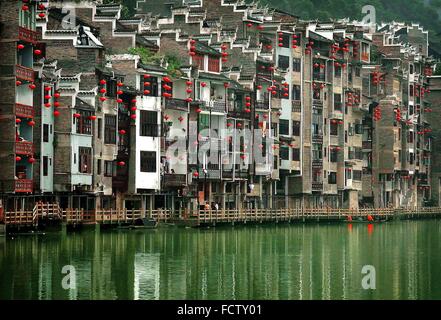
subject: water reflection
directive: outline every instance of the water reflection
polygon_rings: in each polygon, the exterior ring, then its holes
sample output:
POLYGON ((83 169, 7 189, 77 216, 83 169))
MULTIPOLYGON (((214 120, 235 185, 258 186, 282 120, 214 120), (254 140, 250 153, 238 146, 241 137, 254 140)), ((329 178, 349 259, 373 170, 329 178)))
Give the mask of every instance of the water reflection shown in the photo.
POLYGON ((373 225, 359 224, 334 224, 324 225, 308 224, 234 227, 203 230, 193 229, 170 229, 124 231, 105 231, 93 230, 67 234, 59 233, 0 240, 0 299, 414 299, 441 298, 440 276, 438 270, 440 263, 440 220, 424 221, 407 221, 376 224, 374 233, 373 225), (376 267, 376 290, 363 290, 361 286, 363 264, 376 267), (64 265, 73 265, 76 269, 77 287, 66 291, 60 286, 64 275, 60 271, 64 265))

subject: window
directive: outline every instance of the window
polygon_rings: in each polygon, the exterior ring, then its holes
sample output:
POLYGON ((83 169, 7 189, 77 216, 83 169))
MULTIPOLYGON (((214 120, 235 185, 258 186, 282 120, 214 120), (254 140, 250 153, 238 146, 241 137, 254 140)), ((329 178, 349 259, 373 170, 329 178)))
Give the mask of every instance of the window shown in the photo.
POLYGON ((322 148, 322 144, 313 144, 312 147, 312 159, 315 160, 319 160, 323 159, 322 148))
POLYGON ((337 136, 338 134, 338 123, 332 123, 331 121, 330 126, 330 135, 332 135, 337 136))
POLYGON ((48 156, 43 156, 43 176, 48 176, 48 156))
POLYGON ((292 161, 300 161, 300 148, 293 148, 292 151, 292 161))
POLYGON ((157 122, 157 112, 153 111, 140 110, 140 134, 141 136, 145 136, 158 137, 159 135, 159 126, 157 122))
POLYGON ((199 131, 206 129, 209 129, 210 125, 210 116, 207 114, 200 114, 199 117, 199 131))
POLYGON ((82 173, 90 174, 92 173, 91 169, 92 149, 87 147, 79 147, 79 172, 82 173))
POLYGON ((104 176, 106 177, 110 177, 114 176, 114 171, 115 173, 114 166, 114 162, 112 161, 104 161, 104 176))
POLYGON ((280 153, 279 155, 281 160, 289 160, 289 147, 285 146, 282 146, 280 149, 280 153))
POLYGON ((293 58, 293 67, 292 71, 295 72, 300 72, 301 70, 301 59, 299 58, 293 58))
POLYGON ((102 161, 101 159, 97 159, 97 175, 101 175, 102 171, 102 161))
POLYGON ((335 184, 337 183, 336 176, 336 172, 329 172, 328 177, 328 184, 335 184))
POLYGON ((213 72, 220 72, 220 68, 219 59, 218 57, 209 56, 208 59, 208 71, 213 72))
POLYGON ((116 82, 117 84, 116 79, 115 79, 110 78, 106 79, 106 96, 113 98, 117 97, 116 96, 116 87, 117 89, 116 82))
POLYGON ((342 111, 342 95, 340 94, 334 94, 334 110, 338 111, 342 111))
POLYGON ((278 67, 282 69, 289 69, 289 56, 279 55, 278 58, 278 67))
POLYGON ((292 88, 292 100, 301 100, 301 89, 300 85, 293 85, 292 88))
POLYGON ((289 120, 285 120, 281 119, 279 121, 279 134, 282 135, 289 135, 289 120))
POLYGON ((92 120, 88 117, 92 116, 92 112, 90 111, 79 111, 80 117, 76 119, 76 125, 77 133, 80 134, 87 134, 91 135, 92 133, 92 120))
POLYGON ((277 170, 279 166, 279 160, 278 156, 274 155, 273 157, 274 161, 274 170, 277 170))
POLYGON ((104 142, 106 144, 116 144, 116 116, 114 115, 105 115, 104 142))
POLYGON ((293 130, 292 135, 295 136, 300 136, 300 134, 301 122, 299 121, 293 121, 292 124, 293 126, 293 130))
POLYGON ((140 154, 141 172, 156 172, 156 152, 150 151, 141 151, 140 154))
POLYGON ((192 57, 192 61, 193 65, 196 65, 199 69, 199 70, 203 71, 205 70, 204 61, 204 55, 196 54, 196 55, 192 57))
POLYGON ((334 163, 338 161, 338 151, 336 150, 331 150, 330 153, 330 162, 334 163))
POLYGON ((98 133, 97 135, 98 139, 102 139, 102 118, 98 118, 98 122, 96 123, 98 123, 97 127, 98 133))
POLYGON ((334 68, 335 72, 335 77, 339 77, 337 78, 341 77, 342 72, 342 68, 340 67, 336 67, 334 68))
POLYGON ((352 179, 357 181, 361 181, 362 179, 362 171, 360 170, 353 170, 352 173, 352 179))
POLYGON ((159 91, 158 90, 158 81, 157 77, 153 77, 151 76, 147 78, 144 78, 144 76, 140 76, 140 85, 141 91, 143 91, 144 96, 158 96, 159 91))
POLYGON ((291 38, 290 34, 285 34, 285 33, 281 36, 279 36, 279 38, 281 37, 282 39, 283 40, 278 42, 281 43, 282 43, 282 47, 286 48, 290 48, 290 38, 291 38))
POLYGON ((361 68, 359 67, 355 67, 355 75, 356 77, 360 77, 361 75, 361 68))
POLYGON ((356 123, 355 126, 355 134, 362 134, 363 132, 363 125, 360 123, 356 123))
POLYGON ((43 124, 43 142, 49 142, 49 125, 47 124, 43 124))

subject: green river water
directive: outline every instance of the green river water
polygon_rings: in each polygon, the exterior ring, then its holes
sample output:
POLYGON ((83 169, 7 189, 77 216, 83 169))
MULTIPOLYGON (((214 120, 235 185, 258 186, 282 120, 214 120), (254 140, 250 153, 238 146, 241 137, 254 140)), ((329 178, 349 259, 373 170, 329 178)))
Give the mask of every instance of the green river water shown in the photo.
POLYGON ((106 230, 91 229, 72 233, 56 232, 35 236, 20 236, 13 238, 0 237, 0 299, 363 299, 441 299, 441 220, 422 220, 390 222, 370 225, 355 222, 352 226, 342 223, 323 223, 255 225, 201 229, 189 229, 169 227, 161 227, 155 230, 106 230), (362 289, 362 267, 369 264, 375 268, 375 289, 362 289), (70 288, 63 288, 63 268, 66 264, 75 267, 75 282, 70 278, 70 288))

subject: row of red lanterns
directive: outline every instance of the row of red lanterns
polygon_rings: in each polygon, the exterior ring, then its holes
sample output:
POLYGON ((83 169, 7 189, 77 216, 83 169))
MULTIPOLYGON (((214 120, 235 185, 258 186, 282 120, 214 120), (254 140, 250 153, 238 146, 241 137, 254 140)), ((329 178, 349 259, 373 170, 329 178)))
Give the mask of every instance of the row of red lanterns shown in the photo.
POLYGON ((340 124, 340 125, 344 123, 344 121, 343 120, 331 119, 331 124, 340 124))
POLYGON ((381 112, 381 108, 378 106, 374 108, 374 113, 373 117, 374 121, 379 121, 382 117, 381 112))
MULTIPOLYGON (((31 156, 31 157, 28 158, 28 162, 32 164, 37 160, 35 158, 31 156)), ((19 162, 23 159, 20 156, 16 155, 15 160, 17 162, 19 162)))

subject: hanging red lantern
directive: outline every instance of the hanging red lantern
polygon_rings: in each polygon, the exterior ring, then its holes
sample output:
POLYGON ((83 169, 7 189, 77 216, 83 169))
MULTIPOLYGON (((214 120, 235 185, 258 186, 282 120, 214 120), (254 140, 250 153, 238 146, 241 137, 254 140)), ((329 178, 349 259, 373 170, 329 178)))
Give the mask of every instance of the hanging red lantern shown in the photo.
POLYGON ((44 88, 44 91, 48 92, 51 91, 51 87, 48 87, 48 86, 44 88))
POLYGON ((90 115, 92 116, 89 116, 89 120, 94 121, 98 118, 94 115, 90 115))
POLYGON ((19 86, 23 83, 19 80, 16 81, 16 86, 19 86))
POLYGON ((250 101, 249 103, 248 101, 245 105, 247 106, 245 107, 250 107, 251 105, 250 101))
POLYGON ((36 85, 34 84, 30 84, 29 87, 32 91, 33 90, 36 88, 36 85))
POLYGON ((118 90, 117 93, 118 95, 122 95, 123 93, 123 91, 122 90, 118 90))
POLYGON ((132 120, 136 119, 136 114, 131 114, 130 117, 132 120))
POLYGON ((137 109, 137 107, 135 106, 133 106, 129 109, 132 111, 136 111, 137 109))
POLYGON ((186 98, 185 101, 190 103, 191 102, 194 100, 190 97, 188 98, 186 98))
POLYGON ((230 122, 229 121, 226 125, 228 126, 226 127, 231 127, 233 124, 230 122))
POLYGON ((259 90, 263 89, 262 88, 262 85, 257 85, 256 89, 257 88, 259 90))
POLYGON ((189 88, 185 91, 188 93, 192 93, 192 89, 189 88))
POLYGON ((196 111, 196 113, 201 113, 202 111, 202 109, 198 108, 194 111, 196 111))
POLYGON ((25 46, 22 44, 18 44, 17 47, 18 50, 20 50, 24 49, 25 46))
POLYGON ((35 51, 34 49, 34 54, 38 56, 39 55, 41 55, 41 50, 37 49, 35 51))
POLYGON ((30 8, 26 5, 22 5, 21 9, 23 10, 21 11, 28 11, 29 9, 30 8))
POLYGON ((101 102, 103 102, 107 100, 107 98, 102 96, 102 97, 99 98, 101 102))
POLYGON ((203 82, 201 82, 201 86, 204 87, 208 86, 207 85, 207 83, 203 82))
POLYGON ((79 118, 81 117, 81 114, 77 113, 75 113, 74 112, 73 117, 78 119, 79 118))
POLYGON ((152 92, 149 90, 145 90, 143 91, 144 95, 148 95, 152 92))
POLYGON ((36 123, 32 120, 31 119, 28 123, 29 126, 33 127, 35 124, 36 123))
POLYGON ((229 83, 224 83, 224 87, 227 88, 229 87, 229 83))
POLYGON ((252 111, 250 109, 246 109, 244 110, 246 113, 250 113, 252 111))
POLYGON ((228 49, 227 48, 227 46, 223 44, 222 46, 221 44, 221 49, 224 50, 228 49))
POLYGON ((51 104, 50 103, 46 103, 43 105, 47 108, 51 107, 51 104))
POLYGON ((21 119, 18 118, 15 120, 16 124, 17 124, 21 123, 21 119))
POLYGON ((101 79, 99 83, 101 84, 99 85, 105 85, 106 84, 106 80, 102 79, 102 81, 101 79))
POLYGON ((199 173, 196 171, 194 172, 193 173, 194 178, 195 177, 199 177, 199 173))
POLYGON ((121 103, 124 101, 120 98, 119 97, 116 101, 118 102, 116 103, 121 103))
POLYGON ((121 166, 125 166, 125 162, 123 161, 119 161, 118 164, 118 166, 123 167, 121 166))
POLYGON ((125 135, 126 133, 127 132, 123 129, 119 130, 119 132, 120 135, 125 135))
POLYGON ((252 27, 252 23, 248 23, 247 26, 248 27, 252 27))
POLYGON ((150 78, 150 75, 149 74, 145 74, 144 73, 143 78, 146 79, 150 78))
POLYGON ((59 97, 60 99, 60 93, 56 92, 55 94, 54 92, 54 97, 58 99, 59 97))
POLYGON ((101 88, 103 89, 100 89, 100 93, 103 94, 105 94, 107 92, 105 88, 101 88))
POLYGON ((58 108, 60 106, 60 102, 56 101, 55 103, 54 101, 54 107, 58 108))
POLYGON ((186 85, 189 86, 193 85, 192 84, 192 82, 190 81, 186 81, 186 85))
POLYGON ((44 18, 46 16, 45 13, 39 13, 38 15, 40 18, 44 18))
POLYGON ((17 162, 21 161, 22 158, 20 156, 16 156, 15 161, 16 159, 16 163, 17 162))
POLYGON ((61 113, 57 110, 56 109, 53 113, 55 117, 58 117, 60 114, 61 113))
POLYGON ((52 97, 49 95, 45 95, 44 98, 46 100, 48 100, 52 97))
POLYGON ((238 129, 239 128, 243 126, 242 125, 239 121, 237 124, 238 129))
POLYGON ((117 85, 117 87, 122 87, 124 84, 122 82, 118 82, 117 85))

